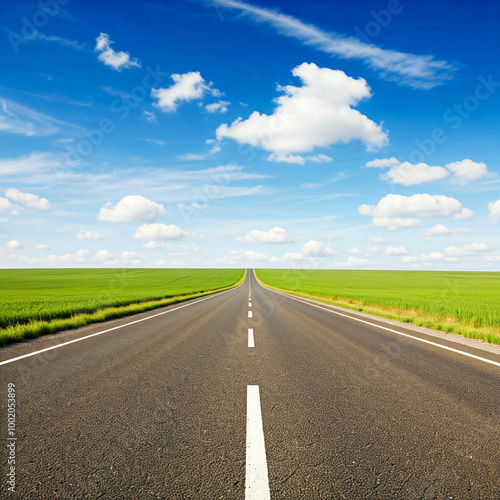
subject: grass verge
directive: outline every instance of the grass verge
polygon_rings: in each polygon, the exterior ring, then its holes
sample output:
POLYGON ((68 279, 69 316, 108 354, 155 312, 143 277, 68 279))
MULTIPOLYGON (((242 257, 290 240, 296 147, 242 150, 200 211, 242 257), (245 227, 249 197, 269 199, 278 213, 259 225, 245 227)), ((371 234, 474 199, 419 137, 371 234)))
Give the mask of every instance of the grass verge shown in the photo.
POLYGON ((37 320, 33 320, 27 323, 13 325, 6 328, 0 329, 0 345, 6 344, 66 330, 79 328, 90 324, 102 322, 143 312, 201 297, 233 288, 241 284, 244 280, 246 276, 246 270, 240 279, 233 285, 226 287, 207 291, 176 296, 163 299, 137 302, 118 307, 105 307, 94 312, 90 313, 76 314, 68 318, 55 319, 49 321, 37 320))
POLYGON ((360 300, 344 299, 338 297, 334 298, 274 286, 262 280, 262 279, 255 270, 255 275, 260 284, 270 289, 296 296, 315 300, 323 303, 370 314, 398 321, 441 331, 445 333, 457 334, 469 338, 477 339, 494 344, 500 344, 500 324, 498 329, 490 327, 478 327, 462 324, 454 318, 449 316, 441 317, 438 315, 412 309, 398 308, 385 305, 369 304, 364 303, 360 300))

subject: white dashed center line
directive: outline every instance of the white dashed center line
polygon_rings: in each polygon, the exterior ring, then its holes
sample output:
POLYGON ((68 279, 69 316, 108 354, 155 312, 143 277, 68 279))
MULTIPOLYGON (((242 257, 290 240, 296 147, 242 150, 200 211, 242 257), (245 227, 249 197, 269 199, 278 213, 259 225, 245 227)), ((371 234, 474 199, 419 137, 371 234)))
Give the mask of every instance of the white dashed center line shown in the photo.
POLYGON ((254 333, 252 328, 249 328, 248 331, 248 347, 251 348, 255 347, 254 340, 254 333))
POLYGON ((253 315, 252 311, 248 311, 248 318, 252 318, 253 316, 253 315))
POLYGON ((264 436, 260 402, 259 385, 248 385, 247 390, 246 455, 246 472, 245 495, 245 500, 270 500, 270 495, 264 436))

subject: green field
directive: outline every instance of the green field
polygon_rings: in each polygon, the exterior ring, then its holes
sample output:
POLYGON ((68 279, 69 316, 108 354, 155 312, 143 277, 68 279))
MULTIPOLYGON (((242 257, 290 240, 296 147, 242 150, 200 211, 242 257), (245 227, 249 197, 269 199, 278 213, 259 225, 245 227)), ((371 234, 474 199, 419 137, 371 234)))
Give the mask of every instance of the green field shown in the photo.
POLYGON ((31 270, 0 270, 0 343, 5 343, 101 321, 151 309, 233 286, 243 278, 244 271, 239 269, 45 269, 31 270))
POLYGON ((304 296, 314 296, 324 301, 342 306, 428 327, 500 344, 500 273, 476 272, 387 271, 313 270, 277 270, 263 269, 256 271, 257 277, 264 283, 270 286, 304 296))

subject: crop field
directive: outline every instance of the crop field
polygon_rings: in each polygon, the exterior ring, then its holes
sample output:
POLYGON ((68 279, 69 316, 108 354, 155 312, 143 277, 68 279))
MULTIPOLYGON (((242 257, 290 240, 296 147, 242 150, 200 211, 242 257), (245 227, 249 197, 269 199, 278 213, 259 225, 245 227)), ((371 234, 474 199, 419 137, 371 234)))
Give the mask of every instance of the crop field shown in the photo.
POLYGON ((209 293, 212 291, 231 287, 244 277, 244 271, 239 269, 44 269, 30 270, 0 270, 0 343, 4 343, 80 326, 158 307, 209 293))
POLYGON ((500 344, 500 273, 476 272, 387 271, 313 270, 276 270, 265 269, 256 271, 258 278, 267 285, 303 296, 312 296, 324 301, 338 305, 428 327, 500 344))

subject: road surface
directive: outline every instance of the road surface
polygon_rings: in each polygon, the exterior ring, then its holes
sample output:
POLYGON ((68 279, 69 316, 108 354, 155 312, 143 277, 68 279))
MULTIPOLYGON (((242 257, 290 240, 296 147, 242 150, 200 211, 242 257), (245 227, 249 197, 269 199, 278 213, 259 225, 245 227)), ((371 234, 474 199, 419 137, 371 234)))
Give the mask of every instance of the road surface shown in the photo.
POLYGON ((347 309, 342 316, 325 306, 278 294, 261 286, 250 271, 245 282, 235 289, 188 302, 0 350, 0 374, 2 398, 1 438, 5 444, 0 498, 10 496, 8 479, 15 481, 14 498, 92 498, 317 499, 496 499, 500 498, 500 355, 386 324, 378 318, 368 322, 347 309), (15 428, 8 427, 7 399, 9 382, 15 394, 15 428), (15 471, 9 478, 7 460, 14 450, 15 471))

